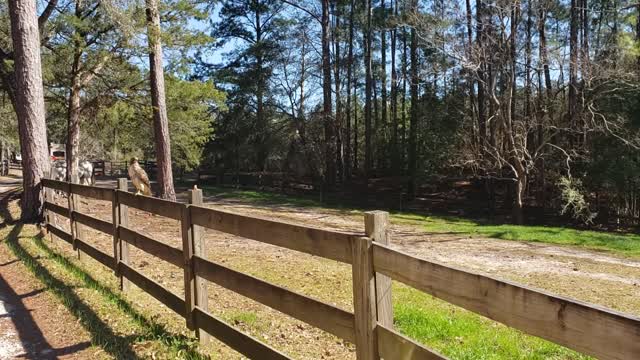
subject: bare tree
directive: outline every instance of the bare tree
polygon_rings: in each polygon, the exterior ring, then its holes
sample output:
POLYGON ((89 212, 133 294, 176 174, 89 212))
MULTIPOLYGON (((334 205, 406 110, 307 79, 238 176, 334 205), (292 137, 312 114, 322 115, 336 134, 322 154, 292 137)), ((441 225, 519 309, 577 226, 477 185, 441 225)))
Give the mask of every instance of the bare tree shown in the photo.
POLYGON ((9 8, 13 48, 15 55, 15 107, 18 119, 20 143, 22 156, 23 178, 23 194, 21 205, 23 221, 37 221, 41 218, 43 205, 41 194, 41 180, 46 170, 48 162, 47 139, 41 63, 39 27, 35 0, 9 0, 9 8))

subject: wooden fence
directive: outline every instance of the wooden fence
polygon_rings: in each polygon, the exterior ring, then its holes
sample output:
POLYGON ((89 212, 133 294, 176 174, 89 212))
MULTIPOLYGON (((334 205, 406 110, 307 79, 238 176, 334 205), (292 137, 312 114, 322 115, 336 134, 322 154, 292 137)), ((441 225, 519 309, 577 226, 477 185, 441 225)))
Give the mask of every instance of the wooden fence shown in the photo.
POLYGON ((357 359, 439 359, 443 356, 394 331, 391 301, 391 279, 399 281, 446 301, 525 332, 602 359, 640 359, 640 319, 596 306, 561 297, 520 285, 421 259, 390 248, 387 243, 388 213, 374 212, 365 214, 365 232, 357 234, 325 230, 241 215, 203 206, 201 190, 191 190, 188 205, 127 193, 127 179, 120 179, 116 189, 86 186, 45 179, 43 183, 48 231, 114 271, 125 290, 131 282, 186 319, 186 325, 203 340, 210 334, 246 356, 255 359, 289 359, 286 355, 231 326, 208 312, 206 284, 212 282, 355 344, 357 359), (205 258, 202 228, 207 228, 352 265, 354 309, 353 313, 234 270, 205 258), (185 294, 177 295, 129 266, 129 244, 184 270, 185 294), (128 224, 128 206, 181 221, 182 249, 175 248, 135 231, 128 224), (78 196, 112 202, 112 222, 101 220, 77 211, 78 196), (113 254, 107 254, 88 244, 76 224, 81 224, 113 236, 113 254), (70 232, 66 232, 48 221, 53 213, 70 219, 70 232), (68 208, 51 202, 52 190, 67 193, 68 208))

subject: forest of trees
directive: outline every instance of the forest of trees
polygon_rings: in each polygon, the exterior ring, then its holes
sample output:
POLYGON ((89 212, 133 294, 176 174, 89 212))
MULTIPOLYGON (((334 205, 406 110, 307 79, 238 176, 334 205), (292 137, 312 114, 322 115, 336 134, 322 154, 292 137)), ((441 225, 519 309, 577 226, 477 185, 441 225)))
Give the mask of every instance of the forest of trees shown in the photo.
MULTIPOLYGON (((627 0, 428 0, 163 0, 129 1, 107 0, 49 0, 37 6, 48 141, 66 144, 82 158, 123 159, 133 155, 146 158, 170 157, 179 171, 278 173, 288 177, 310 179, 328 192, 380 178, 393 178, 407 202, 421 195, 426 184, 448 178, 465 179, 479 185, 490 211, 507 207, 515 223, 526 222, 526 208, 548 209, 587 222, 637 224, 640 214, 640 3, 627 0)), ((14 109, 18 112, 14 63, 18 51, 11 39, 11 1, 0 3, 0 73, 2 94, 0 127, 3 144, 17 143, 14 109)), ((170 179, 172 170, 160 168, 160 179, 170 179)), ((173 189, 165 189, 161 196, 171 198, 173 189)))

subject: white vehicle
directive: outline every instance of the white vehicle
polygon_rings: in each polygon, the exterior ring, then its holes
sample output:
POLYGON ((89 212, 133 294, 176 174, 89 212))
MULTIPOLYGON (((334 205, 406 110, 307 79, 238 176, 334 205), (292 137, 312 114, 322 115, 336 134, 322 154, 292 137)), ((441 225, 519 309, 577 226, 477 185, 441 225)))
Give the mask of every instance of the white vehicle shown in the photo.
POLYGON ((65 144, 56 144, 52 143, 50 146, 50 156, 52 161, 63 160, 64 162, 66 155, 65 144))

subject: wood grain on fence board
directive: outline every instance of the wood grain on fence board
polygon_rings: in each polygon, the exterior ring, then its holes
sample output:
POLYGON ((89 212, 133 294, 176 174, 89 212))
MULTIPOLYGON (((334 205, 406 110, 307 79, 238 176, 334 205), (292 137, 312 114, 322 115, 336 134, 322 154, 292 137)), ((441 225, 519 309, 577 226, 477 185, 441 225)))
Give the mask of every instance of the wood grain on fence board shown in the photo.
MULTIPOLYGON (((377 322, 382 324, 392 329, 393 327, 392 283, 391 278, 381 273, 375 273, 376 297, 377 322)), ((365 232, 366 236, 372 239, 373 242, 386 245, 389 243, 389 238, 387 233, 389 220, 389 213, 382 211, 373 211, 364 213, 365 232)))
POLYGON ((122 262, 118 264, 120 273, 130 281, 141 289, 149 294, 175 312, 184 317, 184 300, 161 285, 122 262))
POLYGON ((354 309, 355 320, 356 354, 358 360, 379 360, 377 341, 377 337, 375 334, 375 329, 377 322, 375 280, 372 253, 372 240, 362 237, 360 238, 355 238, 352 245, 353 253, 353 262, 352 266, 354 309))
POLYGON ((538 290, 534 290, 523 286, 420 259, 381 245, 374 245, 374 264, 375 270, 446 301, 523 331, 584 353, 604 359, 629 359, 640 358, 640 318, 630 316, 596 306, 564 298, 538 290))
POLYGON ((142 250, 151 255, 161 259, 171 264, 183 268, 183 257, 182 250, 172 247, 124 226, 118 226, 118 235, 120 239, 142 250))
MULTIPOLYGON (((204 235, 205 229, 202 227, 190 221, 191 229, 191 239, 193 252, 193 256, 198 256, 205 257, 206 251, 205 246, 204 235)), ((195 274, 195 305, 201 309, 207 311, 209 310, 208 303, 207 280, 195 274)), ((204 201, 203 196, 203 190, 195 188, 188 192, 189 197, 188 198, 189 207, 194 206, 202 206, 204 201)), ((202 344, 208 344, 211 339, 210 335, 205 330, 198 326, 196 321, 197 332, 196 334, 202 344)), ((191 214, 188 218, 191 219, 191 214)))
POLYGON ((182 210, 181 227, 183 263, 184 261, 183 275, 185 294, 185 315, 187 328, 191 330, 195 330, 195 315, 194 310, 196 306, 196 281, 193 266, 193 253, 192 230, 189 207, 184 207, 182 210))
POLYGON ((193 258, 196 274, 227 289, 242 295, 309 324, 317 327, 350 342, 354 343, 354 314, 336 307, 269 283, 246 274, 228 268, 224 266, 196 256, 193 258))
POLYGON ((256 339, 236 329, 210 314, 197 307, 194 310, 196 321, 205 331, 232 348, 251 359, 262 360, 286 360, 290 358, 256 339))
POLYGON ((113 227, 112 223, 105 221, 83 213, 74 210, 73 215, 75 220, 79 223, 89 227, 107 234, 111 234, 113 227))
POLYGON ((385 359, 412 360, 434 360, 447 359, 446 357, 417 343, 403 335, 379 323, 376 328, 376 332, 378 340, 378 347, 380 356, 385 359))
MULTIPOLYGON (((120 199, 127 196, 128 182, 127 178, 118 178, 117 188, 119 191, 114 192, 117 202, 117 225, 115 229, 116 243, 116 253, 117 263, 129 264, 129 243, 122 241, 119 236, 119 226, 123 226, 125 227, 129 226, 129 215, 128 206, 122 203, 120 199)), ((116 266, 116 272, 119 277, 120 289, 125 292, 129 290, 130 284, 128 280, 119 273, 120 266, 116 266)))
POLYGON ((118 190, 118 199, 120 203, 134 208, 152 213, 177 220, 180 220, 181 216, 181 208, 186 205, 179 203, 170 201, 141 195, 137 195, 124 191, 118 190))
POLYGON ((46 201, 44 204, 45 209, 52 212, 67 218, 69 217, 69 209, 60 205, 46 201))
POLYGON ((70 244, 72 244, 72 235, 65 231, 51 224, 47 224, 47 230, 62 240, 70 244))
POLYGON ((194 224, 200 225, 211 229, 270 244, 322 257, 351 264, 351 239, 357 235, 352 234, 325 230, 253 217, 197 206, 190 206, 191 218, 194 224))
POLYGON ((114 264, 113 257, 105 253, 90 245, 84 241, 76 238, 76 244, 77 248, 85 254, 89 256, 102 264, 110 269, 114 269, 114 264))
POLYGON ((111 201, 114 195, 114 191, 113 189, 90 186, 78 184, 70 184, 70 192, 82 196, 87 197, 98 200, 111 201))

